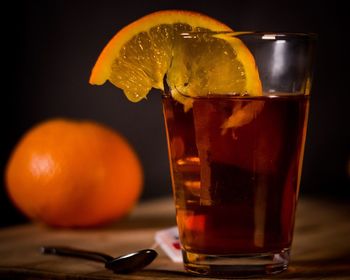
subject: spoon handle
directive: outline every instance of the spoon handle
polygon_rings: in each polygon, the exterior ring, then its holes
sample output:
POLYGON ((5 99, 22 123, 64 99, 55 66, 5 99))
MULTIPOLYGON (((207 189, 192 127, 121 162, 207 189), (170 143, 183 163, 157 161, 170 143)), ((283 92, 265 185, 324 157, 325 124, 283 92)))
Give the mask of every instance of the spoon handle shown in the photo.
POLYGON ((86 259, 97 261, 105 263, 110 261, 114 258, 110 256, 102 253, 89 251, 78 249, 74 249, 69 247, 57 246, 42 246, 40 251, 44 254, 51 254, 64 256, 68 256, 86 259))

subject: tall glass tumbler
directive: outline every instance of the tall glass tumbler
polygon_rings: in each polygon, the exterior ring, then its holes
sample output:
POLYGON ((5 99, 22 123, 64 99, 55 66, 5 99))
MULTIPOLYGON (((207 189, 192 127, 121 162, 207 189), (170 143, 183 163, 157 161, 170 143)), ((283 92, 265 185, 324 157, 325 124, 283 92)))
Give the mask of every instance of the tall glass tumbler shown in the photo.
MULTIPOLYGON (((176 208, 176 215, 183 255, 184 265, 187 271, 196 274, 221 277, 249 276, 279 273, 288 267, 302 166, 308 115, 315 38, 312 34, 236 33, 200 33, 184 33, 180 37, 182 49, 176 50, 186 52, 187 47, 197 43, 199 36, 229 39, 234 38, 243 42, 255 59, 262 87, 261 95, 253 95, 249 92, 203 92, 206 86, 200 87, 200 94, 189 96, 177 89, 177 93, 187 100, 188 107, 167 89, 163 92, 162 98, 171 170, 173 192, 176 208)), ((191 79, 200 74, 190 62, 185 65, 192 75, 191 79)), ((216 65, 214 71, 220 71, 220 65, 216 65)), ((210 65, 216 64, 214 56, 213 61, 210 65)), ((206 49, 211 50, 210 44, 206 49)), ((193 63, 199 60, 194 58, 193 63)))

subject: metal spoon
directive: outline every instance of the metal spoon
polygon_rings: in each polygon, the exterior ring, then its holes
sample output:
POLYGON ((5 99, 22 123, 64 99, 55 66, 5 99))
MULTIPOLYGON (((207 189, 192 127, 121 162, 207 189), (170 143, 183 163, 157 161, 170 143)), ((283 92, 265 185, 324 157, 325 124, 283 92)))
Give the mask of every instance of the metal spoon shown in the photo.
POLYGON ((64 256, 68 256, 87 259, 101 262, 105 263, 105 268, 112 270, 116 273, 121 273, 125 274, 139 270, 150 264, 158 255, 156 251, 151 249, 146 249, 124 255, 114 258, 108 255, 102 253, 89 251, 67 247, 55 246, 43 246, 40 251, 44 254, 51 254, 64 256))

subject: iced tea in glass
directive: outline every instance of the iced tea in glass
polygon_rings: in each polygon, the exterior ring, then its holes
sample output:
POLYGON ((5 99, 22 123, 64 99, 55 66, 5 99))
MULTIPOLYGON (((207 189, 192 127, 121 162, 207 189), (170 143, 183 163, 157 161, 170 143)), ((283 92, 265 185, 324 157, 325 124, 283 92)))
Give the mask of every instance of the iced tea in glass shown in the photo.
MULTIPOLYGON (((261 96, 252 96, 247 92, 208 93, 185 97, 191 100, 191 106, 186 108, 172 96, 170 90, 165 90, 162 97, 169 152, 173 190, 176 208, 176 216, 182 247, 185 268, 192 273, 213 276, 247 276, 278 273, 285 270, 288 266, 293 235, 295 212, 298 198, 308 114, 314 36, 306 34, 229 33, 224 36, 235 36, 244 42, 254 56, 261 80, 263 92, 261 96)), ((191 34, 186 33, 186 39, 191 39, 191 34)))

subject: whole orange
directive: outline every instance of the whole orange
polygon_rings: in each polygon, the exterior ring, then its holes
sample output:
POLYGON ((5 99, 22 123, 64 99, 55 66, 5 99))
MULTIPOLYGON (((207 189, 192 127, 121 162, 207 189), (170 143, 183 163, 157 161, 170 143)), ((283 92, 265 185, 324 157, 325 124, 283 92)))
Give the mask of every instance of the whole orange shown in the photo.
POLYGON ((95 226, 120 218, 128 213, 136 203, 142 190, 143 174, 140 162, 134 150, 123 137, 114 131, 100 124, 90 121, 76 121, 65 119, 53 119, 42 123, 29 130, 16 146, 7 164, 6 173, 6 183, 8 192, 15 205, 25 214, 32 219, 40 221, 52 226, 73 227, 95 226))

